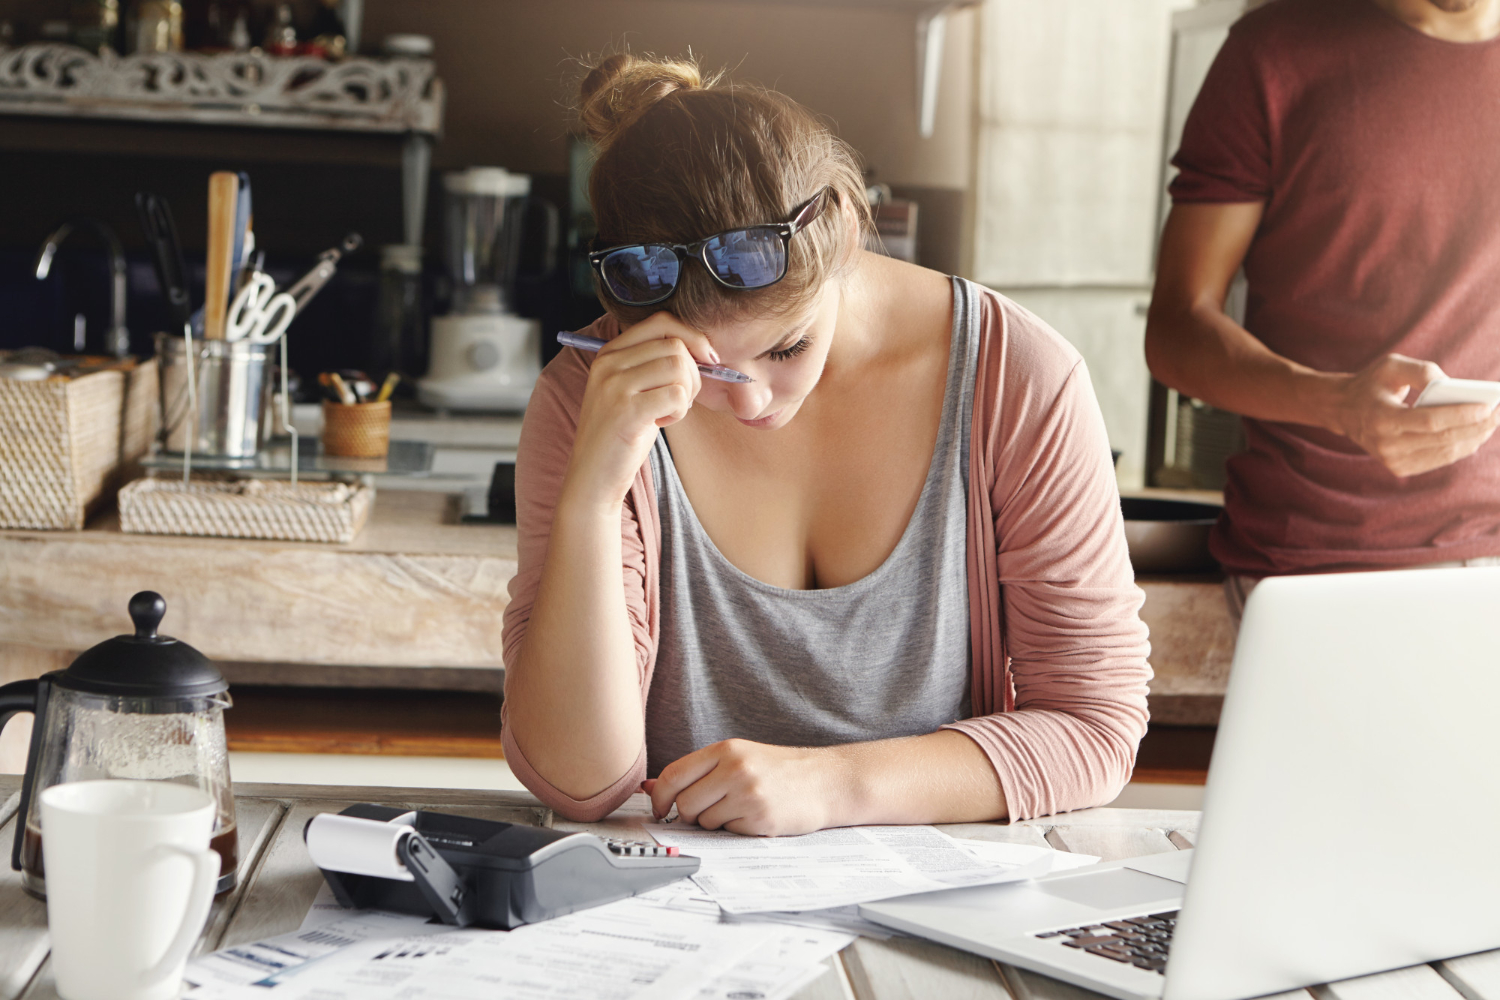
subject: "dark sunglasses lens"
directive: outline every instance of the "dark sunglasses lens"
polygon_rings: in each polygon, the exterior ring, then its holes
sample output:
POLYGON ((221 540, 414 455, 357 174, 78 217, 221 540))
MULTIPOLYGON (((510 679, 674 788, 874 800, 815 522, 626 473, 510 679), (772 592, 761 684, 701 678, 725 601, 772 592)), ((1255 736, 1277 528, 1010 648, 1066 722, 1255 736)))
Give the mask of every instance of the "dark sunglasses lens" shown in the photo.
POLYGON ((603 258, 600 267, 601 274, 611 295, 622 303, 649 303, 662 298, 677 284, 681 264, 671 247, 656 245, 645 245, 620 249, 603 258))
POLYGON ((773 227, 754 227, 721 234, 710 239, 704 245, 705 256, 715 275, 727 285, 742 288, 756 288, 774 284, 784 276, 786 267, 786 246, 779 232, 773 227))

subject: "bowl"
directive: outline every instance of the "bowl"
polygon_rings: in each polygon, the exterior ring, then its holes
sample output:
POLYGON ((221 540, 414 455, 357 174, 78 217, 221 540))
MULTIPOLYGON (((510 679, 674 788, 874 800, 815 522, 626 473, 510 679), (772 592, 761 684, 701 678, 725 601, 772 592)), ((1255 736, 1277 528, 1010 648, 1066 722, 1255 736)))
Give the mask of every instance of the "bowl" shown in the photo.
POLYGON ((1127 544, 1132 565, 1137 574, 1195 572, 1212 570, 1218 567, 1208 548, 1209 533, 1222 510, 1219 505, 1161 498, 1124 497, 1121 501, 1127 544))

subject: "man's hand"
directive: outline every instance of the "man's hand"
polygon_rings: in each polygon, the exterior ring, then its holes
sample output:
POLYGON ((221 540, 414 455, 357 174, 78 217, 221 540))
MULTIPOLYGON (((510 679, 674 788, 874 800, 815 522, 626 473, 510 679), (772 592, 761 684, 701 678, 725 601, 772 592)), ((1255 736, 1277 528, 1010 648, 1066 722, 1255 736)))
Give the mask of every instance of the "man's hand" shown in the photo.
POLYGON ((675 801, 681 820, 708 829, 724 829, 741 834, 771 836, 798 835, 841 824, 842 805, 850 785, 851 762, 841 747, 807 748, 772 746, 738 738, 715 743, 685 756, 664 768, 658 778, 644 782, 655 816, 666 816, 675 801))
POLYGON ((1488 440, 1500 424, 1500 410, 1481 403, 1417 408, 1406 404, 1408 395, 1414 399, 1428 383, 1445 375, 1438 365, 1390 353, 1349 377, 1340 390, 1331 426, 1382 462, 1395 476, 1409 477, 1443 467, 1471 455, 1488 440))

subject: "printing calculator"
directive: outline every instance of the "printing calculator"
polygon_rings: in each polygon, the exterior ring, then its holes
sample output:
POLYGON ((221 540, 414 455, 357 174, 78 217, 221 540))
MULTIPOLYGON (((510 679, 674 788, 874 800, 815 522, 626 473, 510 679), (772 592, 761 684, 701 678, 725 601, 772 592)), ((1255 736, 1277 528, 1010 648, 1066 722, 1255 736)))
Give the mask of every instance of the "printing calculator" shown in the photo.
MULTIPOLYGON (((370 804, 356 804, 337 815, 411 829, 409 835, 395 830, 395 850, 402 872, 392 877, 338 870, 338 851, 324 838, 314 859, 341 906, 435 916, 450 925, 510 929, 631 896, 696 873, 700 860, 679 854, 676 848, 601 838, 588 834, 425 811, 410 811, 370 804)), ((323 816, 312 818, 303 832, 311 847, 309 833, 323 816)))

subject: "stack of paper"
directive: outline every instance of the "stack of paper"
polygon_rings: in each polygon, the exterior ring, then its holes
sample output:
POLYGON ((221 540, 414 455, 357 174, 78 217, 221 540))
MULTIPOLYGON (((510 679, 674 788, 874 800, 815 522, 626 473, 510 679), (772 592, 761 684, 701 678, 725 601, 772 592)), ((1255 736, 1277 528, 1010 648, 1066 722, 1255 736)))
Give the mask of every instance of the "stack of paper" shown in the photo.
POLYGON ((1096 863, 1099 858, 1026 845, 955 839, 930 826, 842 827, 797 837, 755 838, 685 826, 654 824, 646 828, 658 842, 702 859, 700 869, 692 880, 725 911, 727 919, 737 922, 777 922, 886 939, 897 933, 860 917, 857 904, 923 892, 1024 880, 1063 869, 1096 863))
POLYGON ((189 963, 185 996, 197 1000, 385 1000, 399 996, 403 1000, 538 1000, 571 997, 628 1000, 647 997, 674 1000, 725 1000, 737 996, 788 997, 824 971, 823 960, 851 942, 850 934, 770 923, 732 924, 721 921, 719 908, 686 881, 648 893, 508 932, 472 929, 456 930, 418 917, 338 909, 330 894, 319 897, 302 928, 291 934, 218 952, 189 963))
POLYGON ((229 948, 189 963, 186 996, 195 1000, 474 1000, 585 997, 607 1000, 723 1000, 749 996, 783 1000, 826 971, 825 960, 849 944, 856 933, 886 938, 893 933, 859 917, 856 904, 917 892, 1018 880, 1094 859, 1020 845, 955 840, 930 827, 871 827, 828 830, 802 837, 757 838, 658 824, 649 828, 656 840, 702 859, 698 875, 651 892, 508 932, 475 929, 457 930, 418 917, 339 908, 325 885, 299 931, 251 944, 229 948))

